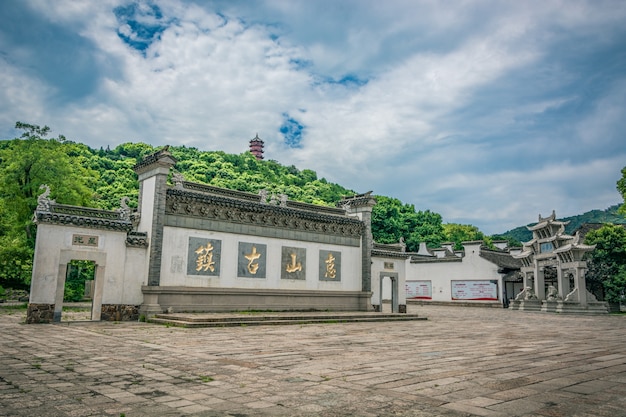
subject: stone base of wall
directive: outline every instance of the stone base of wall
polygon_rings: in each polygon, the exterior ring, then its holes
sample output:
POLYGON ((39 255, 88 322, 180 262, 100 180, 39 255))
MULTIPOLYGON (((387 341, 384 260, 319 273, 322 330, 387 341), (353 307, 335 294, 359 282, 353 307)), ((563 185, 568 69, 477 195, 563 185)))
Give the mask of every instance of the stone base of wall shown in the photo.
POLYGON ((138 321, 139 317, 139 306, 133 305, 104 304, 103 303, 101 310, 101 321, 138 321))
POLYGON ((499 308, 503 308, 502 303, 498 302, 472 301, 440 301, 424 300, 406 299, 407 304, 416 305, 424 305, 447 306, 470 307, 478 307, 499 308))
POLYGON ((371 300, 371 292, 353 291, 342 291, 288 290, 189 287, 173 286, 143 286, 142 290, 144 297, 144 302, 149 304, 148 308, 142 304, 141 309, 142 313, 150 311, 154 313, 154 307, 158 305, 162 311, 181 312, 224 312, 256 310, 261 311, 372 311, 371 300))
POLYGON ((29 303, 28 305, 26 321, 27 324, 42 323, 52 323, 53 321, 55 304, 43 304, 29 303))
POLYGON ((553 303, 557 305, 555 311, 562 314, 609 314, 609 309, 608 304, 604 302, 589 302, 586 306, 576 302, 557 301, 559 302, 553 303))

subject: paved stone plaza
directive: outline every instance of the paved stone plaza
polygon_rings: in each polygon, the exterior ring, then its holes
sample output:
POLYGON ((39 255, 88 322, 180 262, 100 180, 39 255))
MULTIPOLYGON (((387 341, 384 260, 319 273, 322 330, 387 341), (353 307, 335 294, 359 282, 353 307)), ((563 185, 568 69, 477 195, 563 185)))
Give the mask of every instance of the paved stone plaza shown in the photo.
POLYGON ((52 325, 24 325, 25 313, 0 314, 0 416, 17 416, 397 416, 626 416, 626 316, 568 316, 486 308, 428 307, 409 305, 409 313, 424 314, 429 321, 385 323, 364 323, 187 329, 140 323, 93 322, 52 325))

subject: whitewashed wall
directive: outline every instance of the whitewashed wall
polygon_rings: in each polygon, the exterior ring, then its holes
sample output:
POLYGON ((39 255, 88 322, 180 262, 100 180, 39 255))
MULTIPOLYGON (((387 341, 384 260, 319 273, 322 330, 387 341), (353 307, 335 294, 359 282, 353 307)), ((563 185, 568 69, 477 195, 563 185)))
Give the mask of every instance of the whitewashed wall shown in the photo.
POLYGON ((480 256, 480 249, 481 243, 470 243, 464 245, 465 255, 460 262, 456 261, 448 262, 444 261, 417 263, 409 263, 407 267, 406 279, 407 283, 415 281, 431 281, 432 287, 432 301, 437 301, 452 302, 452 281, 483 281, 498 280, 498 301, 501 301, 502 293, 502 277, 498 270, 498 266, 493 263, 488 261, 480 256))
POLYGON ((161 268, 161 286, 217 287, 224 288, 248 288, 306 290, 354 291, 361 291, 361 248, 308 242, 215 232, 165 226, 163 234, 163 254, 161 268), (209 276, 187 275, 189 237, 213 239, 221 241, 221 263, 219 276, 209 276), (237 277, 238 257, 238 242, 245 242, 267 245, 267 265, 266 278, 247 278, 237 277), (306 280, 281 279, 281 255, 283 246, 302 248, 306 248, 306 280), (341 252, 341 282, 319 280, 319 250, 328 250, 341 252))
POLYGON ((141 285, 146 272, 143 260, 146 256, 146 249, 134 248, 127 252, 125 231, 109 231, 71 226, 40 223, 37 227, 37 248, 50 248, 45 251, 37 251, 34 260, 30 303, 54 304, 57 294, 57 283, 63 270, 62 266, 73 260, 88 260, 95 261, 98 267, 104 269, 102 277, 104 281, 100 283, 96 282, 96 286, 102 288, 101 299, 102 304, 138 304, 142 303, 141 285), (78 234, 88 236, 96 236, 98 240, 98 245, 94 247, 73 244, 73 236, 78 234))
MULTIPOLYGON (((377 256, 372 258, 372 287, 372 304, 379 305, 381 300, 380 293, 380 278, 381 272, 386 272, 397 273, 399 281, 398 286, 398 304, 406 304, 406 293, 405 288, 408 260, 396 258, 386 258, 377 256), (385 268, 385 263, 393 263, 393 269, 385 268)), ((384 278, 383 283, 383 288, 382 297, 383 301, 387 301, 391 300, 391 290, 392 286, 390 278, 384 278)))

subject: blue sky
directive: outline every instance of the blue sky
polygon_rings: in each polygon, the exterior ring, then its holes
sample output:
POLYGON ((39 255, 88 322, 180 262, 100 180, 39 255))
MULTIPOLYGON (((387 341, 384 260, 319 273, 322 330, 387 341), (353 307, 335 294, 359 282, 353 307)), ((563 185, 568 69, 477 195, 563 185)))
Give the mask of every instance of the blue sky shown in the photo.
POLYGON ((535 221, 538 214, 565 217, 623 202, 615 187, 626 159, 626 1, 611 1, 432 1, 306 0, 229 1, 7 0, 0 2, 0 139, 16 138, 15 121, 51 126, 53 133, 99 148, 130 141, 191 146, 240 154, 257 133, 265 142, 266 158, 314 171, 320 176, 359 192, 372 191, 442 214, 444 222, 473 224, 489 235, 535 221))

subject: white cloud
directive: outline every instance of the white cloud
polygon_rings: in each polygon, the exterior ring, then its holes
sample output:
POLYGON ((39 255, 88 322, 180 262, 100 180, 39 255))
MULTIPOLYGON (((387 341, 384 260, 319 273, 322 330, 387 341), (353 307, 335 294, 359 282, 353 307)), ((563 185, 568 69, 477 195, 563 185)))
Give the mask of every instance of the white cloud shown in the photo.
MULTIPOLYGON (((97 2, 61 0, 50 2, 32 0, 30 8, 51 23, 73 31, 93 43, 91 58, 102 72, 94 75, 94 90, 77 100, 59 102, 56 88, 8 58, 22 53, 21 63, 35 59, 35 48, 3 44, 0 29, 0 46, 10 52, 0 64, 1 125, 12 127, 16 120, 50 125, 54 131, 97 147, 133 140, 162 145, 168 143, 236 153, 244 152, 256 132, 266 141, 266 158, 318 171, 319 175, 357 191, 371 190, 441 213, 446 221, 471 222, 484 227, 486 232, 499 232, 534 219, 537 213, 556 209, 559 216, 616 203, 615 184, 625 151, 619 136, 624 126, 624 76, 606 72, 611 90, 578 91, 578 80, 594 83, 593 75, 561 58, 561 47, 581 60, 602 46, 619 48, 626 3, 576 1, 485 2, 393 1, 302 1, 228 2, 154 1, 162 10, 164 29, 143 55, 119 38, 118 31, 131 38, 136 35, 111 12, 128 1, 97 2), (301 149, 287 147, 279 131, 286 113, 304 126, 301 149), (328 78, 337 81, 349 73, 366 84, 327 83, 328 78), (596 150, 598 142, 611 152, 596 150)), ((156 25, 155 16, 140 13, 137 19, 156 25)), ((618 53, 614 66, 618 69, 626 65, 618 53)))

